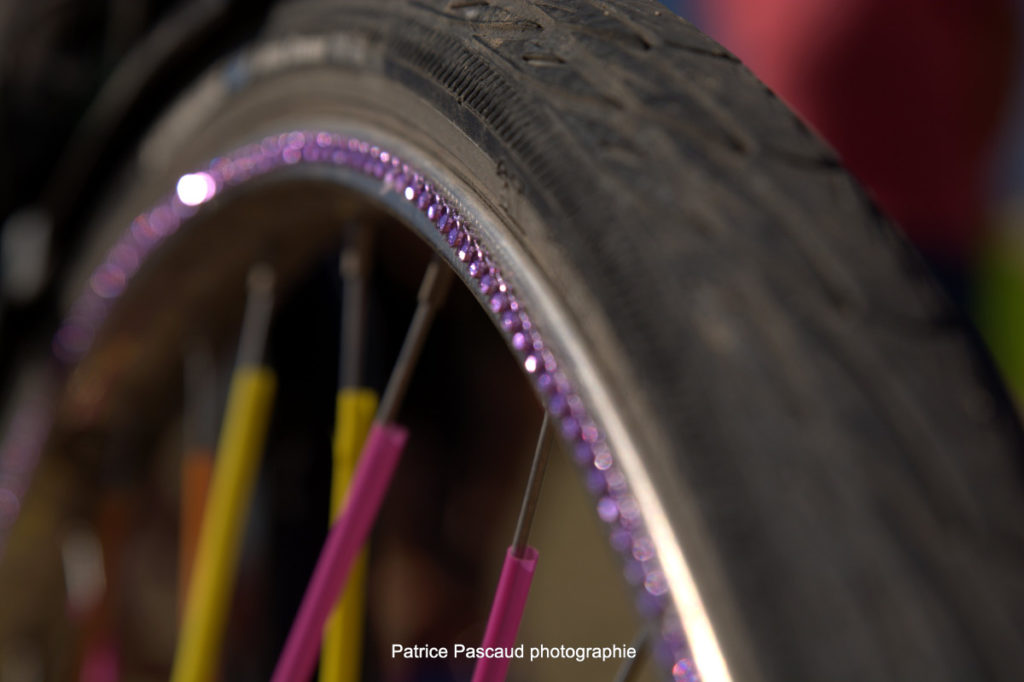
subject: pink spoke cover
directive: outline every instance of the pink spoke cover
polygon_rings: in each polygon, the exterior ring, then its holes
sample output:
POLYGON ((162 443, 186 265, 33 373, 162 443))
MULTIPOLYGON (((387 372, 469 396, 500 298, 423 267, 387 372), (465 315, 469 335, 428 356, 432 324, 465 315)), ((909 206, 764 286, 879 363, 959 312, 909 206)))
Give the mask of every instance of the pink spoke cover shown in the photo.
MULTIPOLYGON (((538 554, 535 548, 526 547, 523 557, 516 557, 511 546, 507 553, 492 606, 482 646, 485 650, 497 647, 507 649, 515 646, 515 642, 535 570, 538 554)), ((471 682, 504 682, 510 662, 508 658, 491 658, 486 656, 478 660, 471 682)))
POLYGON ((357 466, 343 512, 330 530, 273 675, 272 682, 306 682, 312 674, 321 642, 321 635, 324 624, 344 585, 355 558, 364 543, 377 515, 405 445, 408 434, 406 428, 393 424, 375 423, 372 427, 357 466))

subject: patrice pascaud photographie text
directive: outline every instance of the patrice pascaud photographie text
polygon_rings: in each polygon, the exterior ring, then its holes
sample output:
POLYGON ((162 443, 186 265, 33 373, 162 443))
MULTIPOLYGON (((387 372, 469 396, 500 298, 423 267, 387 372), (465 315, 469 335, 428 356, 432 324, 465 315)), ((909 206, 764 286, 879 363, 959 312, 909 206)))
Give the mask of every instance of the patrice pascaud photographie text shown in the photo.
POLYGON ((412 645, 394 643, 391 647, 391 657, 407 659, 435 659, 472 660, 490 658, 500 659, 504 658, 511 659, 534 661, 545 659, 563 659, 581 662, 588 660, 606 661, 636 658, 637 652, 634 646, 623 644, 600 646, 534 645, 527 647, 524 643, 514 647, 485 647, 454 644, 451 648, 444 646, 412 645))

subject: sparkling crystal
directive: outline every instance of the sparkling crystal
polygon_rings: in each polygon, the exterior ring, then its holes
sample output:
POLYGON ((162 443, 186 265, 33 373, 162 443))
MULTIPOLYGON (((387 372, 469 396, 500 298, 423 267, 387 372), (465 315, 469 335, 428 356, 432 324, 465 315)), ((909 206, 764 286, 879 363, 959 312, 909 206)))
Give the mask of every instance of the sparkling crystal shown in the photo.
POLYGON ((627 561, 623 571, 626 581, 630 584, 636 586, 642 585, 646 577, 646 573, 641 562, 633 560, 627 561))
POLYGON ((511 311, 506 311, 501 318, 501 325, 503 330, 508 333, 512 333, 516 331, 520 328, 520 323, 519 316, 515 313, 511 311))
POLYGON ((507 308, 508 299, 506 295, 500 292, 493 295, 490 299, 489 305, 492 312, 497 313, 501 312, 507 308))
POLYGON ((497 283, 492 274, 488 273, 480 277, 479 286, 480 291, 485 294, 490 294, 495 290, 497 283))
POLYGON ((418 200, 418 199, 424 191, 424 186, 422 178, 417 175, 413 175, 406 186, 403 191, 403 195, 405 199, 412 202, 418 200))
POLYGON ((557 370, 557 364, 553 354, 545 348, 541 353, 543 364, 545 371, 553 373, 557 370))
MULTIPOLYGON (((560 392, 556 392, 550 399, 548 407, 549 411, 555 416, 562 416, 565 412, 567 408, 565 395, 560 392)), ((516 336, 523 336, 522 333, 516 336)))
MULTIPOLYGON (((628 489, 625 477, 618 468, 611 467, 603 471, 608 490, 616 494, 624 494, 628 489)), ((611 459, 610 454, 605 454, 608 450, 601 450, 601 457, 607 457, 610 462, 611 459)), ((596 460, 599 450, 595 446, 594 451, 596 460)))
POLYGON ((426 210, 429 205, 438 201, 439 197, 434 193, 430 185, 425 185, 423 191, 417 199, 416 204, 420 210, 426 210))
POLYGON ((604 479, 600 472, 593 469, 590 469, 585 472, 585 483, 588 490, 595 496, 601 495, 607 491, 604 479))
POLYGON ((693 661, 691 658, 679 658, 673 666, 672 673, 674 682, 699 682, 700 679, 693 661))
POLYGON ((561 430, 563 437, 567 440, 575 440, 579 434, 579 423, 575 418, 570 416, 562 419, 561 426, 561 430))
POLYGON ((577 395, 573 394, 568 398, 570 413, 579 418, 585 416, 585 410, 582 399, 577 395))
POLYGON ((573 456, 577 463, 583 466, 589 466, 593 464, 593 451, 587 443, 577 442, 573 449, 573 456))
POLYGON ((455 223, 455 219, 450 211, 444 211, 439 216, 437 222, 438 230, 443 234, 450 230, 455 223))
POLYGON ((633 557, 639 561, 648 561, 655 556, 653 543, 648 537, 639 537, 635 539, 632 551, 633 557))
POLYGON ((621 552, 627 551, 632 544, 632 536, 628 531, 621 529, 615 529, 610 536, 610 543, 615 550, 621 552))
POLYGON ((659 596, 666 594, 668 591, 668 585, 663 572, 659 569, 648 572, 644 582, 645 590, 652 595, 659 596))
POLYGON ((455 228, 448 231, 447 240, 449 246, 456 248, 460 245, 465 238, 465 234, 463 230, 459 228, 455 228))
POLYGON ((639 520, 639 508, 634 497, 628 494, 618 497, 617 502, 619 506, 620 517, 622 520, 631 522, 639 520))
POLYGON ((542 372, 537 377, 536 381, 538 389, 543 393, 547 394, 553 389, 554 383, 550 374, 546 372, 542 372))

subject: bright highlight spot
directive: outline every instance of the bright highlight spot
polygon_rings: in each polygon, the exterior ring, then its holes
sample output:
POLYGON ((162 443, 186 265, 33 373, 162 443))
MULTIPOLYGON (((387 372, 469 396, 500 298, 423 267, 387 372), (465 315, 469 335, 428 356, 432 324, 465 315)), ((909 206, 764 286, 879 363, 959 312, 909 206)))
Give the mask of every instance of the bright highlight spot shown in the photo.
POLYGON ((211 199, 216 192, 216 182, 208 173, 201 172, 183 175, 178 181, 176 191, 179 199, 185 206, 197 206, 211 199))

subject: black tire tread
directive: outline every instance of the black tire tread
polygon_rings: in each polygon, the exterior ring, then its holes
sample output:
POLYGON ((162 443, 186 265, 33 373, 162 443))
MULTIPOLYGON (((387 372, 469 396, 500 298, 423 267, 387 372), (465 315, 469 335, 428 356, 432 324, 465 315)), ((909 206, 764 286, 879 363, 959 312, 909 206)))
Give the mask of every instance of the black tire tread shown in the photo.
POLYGON ((383 51, 382 71, 446 115, 519 180, 521 193, 550 220, 552 249, 533 252, 578 311, 578 326, 602 357, 618 359, 627 416, 676 448, 674 471, 686 484, 715 555, 695 571, 699 582, 718 566, 744 623, 724 637, 724 646, 746 647, 762 679, 1020 679, 1024 672, 1024 493, 1018 423, 980 348, 915 256, 846 173, 835 155, 732 55, 651 0, 438 1, 416 2, 292 3, 278 11, 269 36, 360 30, 383 51), (580 309, 580 301, 600 301, 601 313, 580 309))

